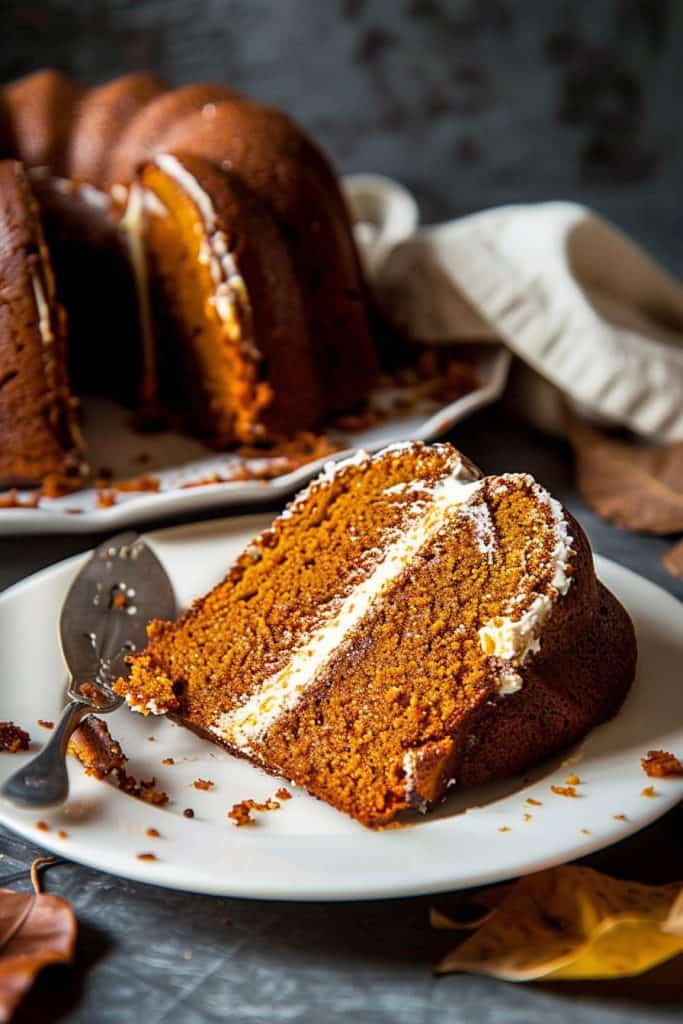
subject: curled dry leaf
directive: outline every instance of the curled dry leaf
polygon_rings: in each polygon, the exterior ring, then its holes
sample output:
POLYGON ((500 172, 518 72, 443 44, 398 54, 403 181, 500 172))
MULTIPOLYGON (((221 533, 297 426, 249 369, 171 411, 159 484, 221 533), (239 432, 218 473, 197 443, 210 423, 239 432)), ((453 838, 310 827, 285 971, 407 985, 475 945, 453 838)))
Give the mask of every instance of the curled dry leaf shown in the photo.
POLYGON ((31 893, 20 893, 7 889, 0 889, 0 1024, 10 1021, 15 1009, 41 969, 51 964, 72 962, 77 930, 76 918, 68 902, 59 896, 41 893, 37 872, 40 865, 53 862, 54 858, 40 858, 30 869, 35 892, 31 893))
POLYGON ((679 541, 662 555, 662 561, 668 572, 677 577, 683 579, 683 540, 679 541))
POLYGON ((488 975, 511 981, 590 979, 603 979, 638 975, 683 951, 683 926, 681 922, 680 885, 652 886, 612 879, 588 868, 563 866, 520 879, 505 896, 495 911, 478 930, 444 958, 437 968, 438 974, 459 971, 488 975))
POLYGON ((683 888, 682 888, 671 907, 668 915, 662 927, 662 929, 665 933, 683 937, 683 888))
POLYGON ((683 531, 683 442, 656 446, 650 446, 618 439, 606 432, 589 426, 570 415, 567 419, 567 433, 575 453, 580 490, 588 503, 599 515, 626 529, 664 535, 683 531))
POLYGON ((435 907, 430 908, 429 917, 431 927, 441 930, 472 930, 478 928, 491 917, 497 907, 513 888, 514 883, 493 886, 463 894, 458 899, 454 909, 447 914, 435 907))

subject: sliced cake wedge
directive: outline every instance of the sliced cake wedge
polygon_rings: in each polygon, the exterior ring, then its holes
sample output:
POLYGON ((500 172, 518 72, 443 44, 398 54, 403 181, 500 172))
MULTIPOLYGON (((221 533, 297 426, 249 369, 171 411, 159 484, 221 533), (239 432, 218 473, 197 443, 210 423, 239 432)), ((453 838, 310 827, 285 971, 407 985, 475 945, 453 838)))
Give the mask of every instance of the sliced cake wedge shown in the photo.
POLYGON ((514 774, 572 742, 617 711, 633 679, 636 653, 633 629, 627 613, 596 579, 589 545, 581 528, 549 493, 525 473, 485 477, 451 446, 415 443, 392 447, 372 456, 363 453, 327 469, 240 556, 223 581, 174 623, 151 623, 149 648, 131 659, 131 677, 116 684, 132 708, 145 713, 167 713, 205 737, 291 781, 371 827, 385 826, 406 812, 430 807, 454 784, 470 785, 514 774))

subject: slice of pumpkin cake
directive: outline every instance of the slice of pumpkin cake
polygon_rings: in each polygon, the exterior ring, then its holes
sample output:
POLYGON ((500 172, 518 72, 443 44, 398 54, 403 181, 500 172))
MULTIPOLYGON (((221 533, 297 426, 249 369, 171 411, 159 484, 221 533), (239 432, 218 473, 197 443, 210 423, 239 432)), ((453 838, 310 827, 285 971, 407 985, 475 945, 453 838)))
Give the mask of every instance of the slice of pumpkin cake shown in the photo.
POLYGON ((577 739, 617 711, 632 681, 637 650, 628 614, 595 577, 590 548, 581 527, 526 473, 485 477, 452 446, 413 443, 331 465, 239 557, 223 581, 175 622, 151 622, 148 649, 131 658, 131 674, 116 687, 136 711, 168 714, 201 735, 293 782, 371 827, 387 825, 402 811, 428 808, 454 783, 470 785, 513 774, 577 739))

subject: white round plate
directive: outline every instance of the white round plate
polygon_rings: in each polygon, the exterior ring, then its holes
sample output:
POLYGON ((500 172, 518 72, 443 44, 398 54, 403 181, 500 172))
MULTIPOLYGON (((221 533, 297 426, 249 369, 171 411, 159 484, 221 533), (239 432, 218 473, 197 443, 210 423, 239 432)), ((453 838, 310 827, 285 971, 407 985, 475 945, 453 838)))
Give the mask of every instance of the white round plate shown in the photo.
MULTIPOLYGON (((531 777, 451 796, 443 806, 414 825, 378 833, 366 829, 298 789, 279 810, 259 815, 255 825, 237 829, 225 815, 233 804, 248 797, 263 800, 284 784, 165 719, 145 718, 122 707, 107 719, 111 730, 130 757, 130 772, 140 779, 154 775, 171 802, 157 809, 85 775, 77 763, 70 765, 72 788, 69 804, 57 811, 27 814, 2 806, 0 822, 57 854, 115 874, 173 888, 224 895, 299 900, 338 900, 403 896, 469 887, 517 876, 578 857, 617 841, 653 821, 683 797, 683 779, 648 780, 639 761, 652 747, 683 753, 682 618, 680 604, 664 591, 614 563, 598 557, 599 575, 627 607, 636 624, 640 652, 638 678, 618 717, 593 732, 577 749, 538 768, 531 777), (570 771, 581 776, 577 799, 555 795, 549 787, 563 784, 570 771), (196 778, 214 782, 210 792, 192 787, 196 778), (648 798, 641 793, 653 780, 656 796, 648 798), (156 855, 154 862, 137 859, 148 851, 156 855), (160 832, 159 839, 145 835, 151 826, 160 832), (182 816, 188 806, 196 812, 193 820, 182 816), (40 817, 50 831, 35 828, 40 817), (525 805, 528 796, 541 806, 525 805)), ((78 556, 41 572, 6 592, 0 599, 0 716, 31 731, 33 753, 48 735, 36 722, 58 718, 66 675, 57 637, 58 612, 70 582, 87 556, 78 556)), ((258 515, 156 532, 148 538, 172 577, 181 607, 215 583, 241 548, 271 518, 258 515)), ((23 756, 0 753, 0 779, 19 766, 23 756)))
MULTIPOLYGON (((84 432, 88 440, 88 459, 93 468, 107 467, 116 481, 154 475, 158 480, 158 491, 116 492, 116 503, 107 509, 97 507, 97 491, 91 487, 56 499, 42 498, 38 508, 14 507, 0 508, 0 535, 23 533, 82 533, 113 530, 155 519, 210 510, 268 504, 295 492, 317 473, 327 460, 347 458, 353 449, 377 450, 401 440, 434 440, 475 411, 495 401, 501 395, 507 380, 511 359, 509 351, 499 345, 484 344, 474 347, 479 387, 440 408, 434 400, 422 401, 379 421, 377 426, 352 432, 328 431, 329 440, 344 446, 343 450, 267 480, 257 479, 195 485, 213 476, 227 478, 235 468, 247 469, 258 474, 270 460, 267 456, 245 459, 234 454, 212 452, 197 440, 171 431, 142 435, 133 428, 130 410, 105 399, 88 398, 83 401, 84 432)), ((395 396, 395 390, 381 388, 374 397, 378 408, 395 396)), ((30 500, 31 492, 20 492, 21 500, 30 500)))

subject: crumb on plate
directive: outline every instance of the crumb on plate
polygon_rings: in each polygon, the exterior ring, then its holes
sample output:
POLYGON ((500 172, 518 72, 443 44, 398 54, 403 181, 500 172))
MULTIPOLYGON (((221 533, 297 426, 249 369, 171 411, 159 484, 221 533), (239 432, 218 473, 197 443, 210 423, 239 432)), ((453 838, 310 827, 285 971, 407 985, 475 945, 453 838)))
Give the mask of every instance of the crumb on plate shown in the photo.
POLYGON ((670 776, 683 775, 683 765, 677 757, 673 754, 663 750, 650 750, 645 758, 641 758, 641 765, 646 774, 650 777, 660 778, 670 776))
POLYGON ((11 721, 0 722, 0 751, 11 753, 15 753, 29 749, 30 739, 29 733, 17 726, 11 721))
POLYGON ((199 778, 193 782, 193 787, 198 790, 204 791, 208 791, 212 789, 215 785, 213 781, 199 778))

